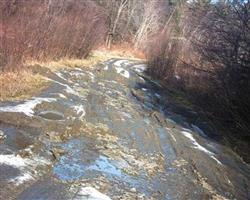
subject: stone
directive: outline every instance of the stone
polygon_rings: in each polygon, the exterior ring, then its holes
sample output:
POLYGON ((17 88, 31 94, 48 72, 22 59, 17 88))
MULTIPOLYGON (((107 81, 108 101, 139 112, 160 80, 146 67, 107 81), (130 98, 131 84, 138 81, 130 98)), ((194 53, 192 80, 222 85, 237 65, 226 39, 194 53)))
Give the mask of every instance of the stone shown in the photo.
POLYGON ((111 198, 95 189, 96 188, 90 187, 84 187, 80 189, 75 199, 74 197, 74 200, 88 200, 86 199, 91 200, 111 200, 111 198))

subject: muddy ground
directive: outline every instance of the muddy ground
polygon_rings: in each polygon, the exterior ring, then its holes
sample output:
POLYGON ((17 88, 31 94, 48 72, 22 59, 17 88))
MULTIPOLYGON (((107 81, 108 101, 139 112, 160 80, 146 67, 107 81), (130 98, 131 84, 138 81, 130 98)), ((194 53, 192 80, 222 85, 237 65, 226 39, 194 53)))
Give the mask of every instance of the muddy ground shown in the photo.
MULTIPOLYGON (((143 74, 146 66, 138 61, 115 59, 111 59, 107 61, 87 69, 76 68, 52 72, 48 71, 44 72, 50 82, 50 86, 38 95, 26 101, 6 102, 0 103, 0 200, 7 200, 11 199, 28 200, 97 199, 101 200, 157 199, 161 200, 184 199, 250 199, 250 167, 228 148, 216 142, 206 131, 206 122, 192 123, 187 115, 181 115, 172 104, 168 103, 168 98, 159 84, 143 74)), ((190 110, 190 117, 194 118, 198 114, 190 110)))

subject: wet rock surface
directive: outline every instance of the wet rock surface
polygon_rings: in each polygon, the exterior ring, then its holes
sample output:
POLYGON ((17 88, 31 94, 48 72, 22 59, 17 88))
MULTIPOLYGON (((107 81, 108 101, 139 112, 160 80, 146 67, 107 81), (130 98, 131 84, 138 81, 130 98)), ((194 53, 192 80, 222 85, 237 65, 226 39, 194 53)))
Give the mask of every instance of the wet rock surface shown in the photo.
POLYGON ((21 102, 0 102, 0 200, 17 199, 46 199, 50 200, 73 199, 123 200, 148 199, 249 199, 250 175, 250 167, 229 149, 210 139, 199 125, 191 123, 190 119, 178 112, 174 106, 168 102, 168 97, 160 85, 143 74, 146 66, 138 61, 116 59, 112 59, 92 68, 84 69, 77 68, 64 70, 55 73, 45 72, 52 85, 37 97, 21 102))
POLYGON ((61 120, 65 117, 64 116, 62 113, 56 111, 43 111, 38 114, 41 118, 42 117, 46 119, 53 120, 61 120))

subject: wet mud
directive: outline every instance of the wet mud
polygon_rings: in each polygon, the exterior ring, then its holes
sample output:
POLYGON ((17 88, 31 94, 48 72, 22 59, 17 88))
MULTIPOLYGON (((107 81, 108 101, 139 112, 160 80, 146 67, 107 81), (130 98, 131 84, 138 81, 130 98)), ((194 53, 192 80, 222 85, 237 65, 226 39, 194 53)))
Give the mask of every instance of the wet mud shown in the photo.
POLYGON ((191 123, 189 119, 176 110, 168 101, 168 97, 159 83, 149 78, 143 73, 147 66, 139 61, 115 59, 111 59, 105 62, 87 69, 78 68, 63 70, 56 72, 45 72, 51 85, 37 96, 25 101, 7 102, 0 102, 0 200, 14 199, 25 200, 97 199, 102 200, 157 199, 161 200, 184 199, 250 199, 250 167, 229 149, 210 138, 205 129, 196 124, 191 123))

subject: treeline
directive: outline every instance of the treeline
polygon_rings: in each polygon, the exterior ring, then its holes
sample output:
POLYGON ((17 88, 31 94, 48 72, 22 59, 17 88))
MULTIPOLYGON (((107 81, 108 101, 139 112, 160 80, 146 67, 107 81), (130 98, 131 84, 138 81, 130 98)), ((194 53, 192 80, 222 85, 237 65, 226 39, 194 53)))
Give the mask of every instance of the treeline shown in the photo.
POLYGON ((109 49, 114 44, 127 44, 127 46, 133 46, 138 49, 146 46, 145 41, 161 29, 159 21, 163 19, 161 14, 166 6, 166 1, 136 0, 1 0, 0 3, 0 63, 0 69, 11 69, 21 67, 23 62, 28 59, 44 60, 45 59, 57 59, 63 57, 72 57, 83 58, 87 56, 91 50, 97 46, 106 45, 109 49))
POLYGON ((27 59, 55 59, 66 56, 85 57, 96 44, 102 40, 106 30, 104 13, 102 9, 93 2, 88 0, 84 1, 40 0, 4 0, 0 2, 0 11, 1 15, 0 28, 1 43, 0 54, 0 66, 3 68, 13 68, 20 67, 23 61, 27 59))
POLYGON ((172 14, 170 15, 165 28, 154 39, 151 45, 149 45, 148 56, 150 67, 148 73, 155 78, 162 80, 167 87, 171 87, 184 92, 187 98, 200 107, 205 111, 207 116, 214 122, 225 128, 229 137, 240 138, 245 141, 249 142, 250 132, 250 1, 211 1, 201 0, 184 2, 186 1, 176 1, 172 8, 172 14))

